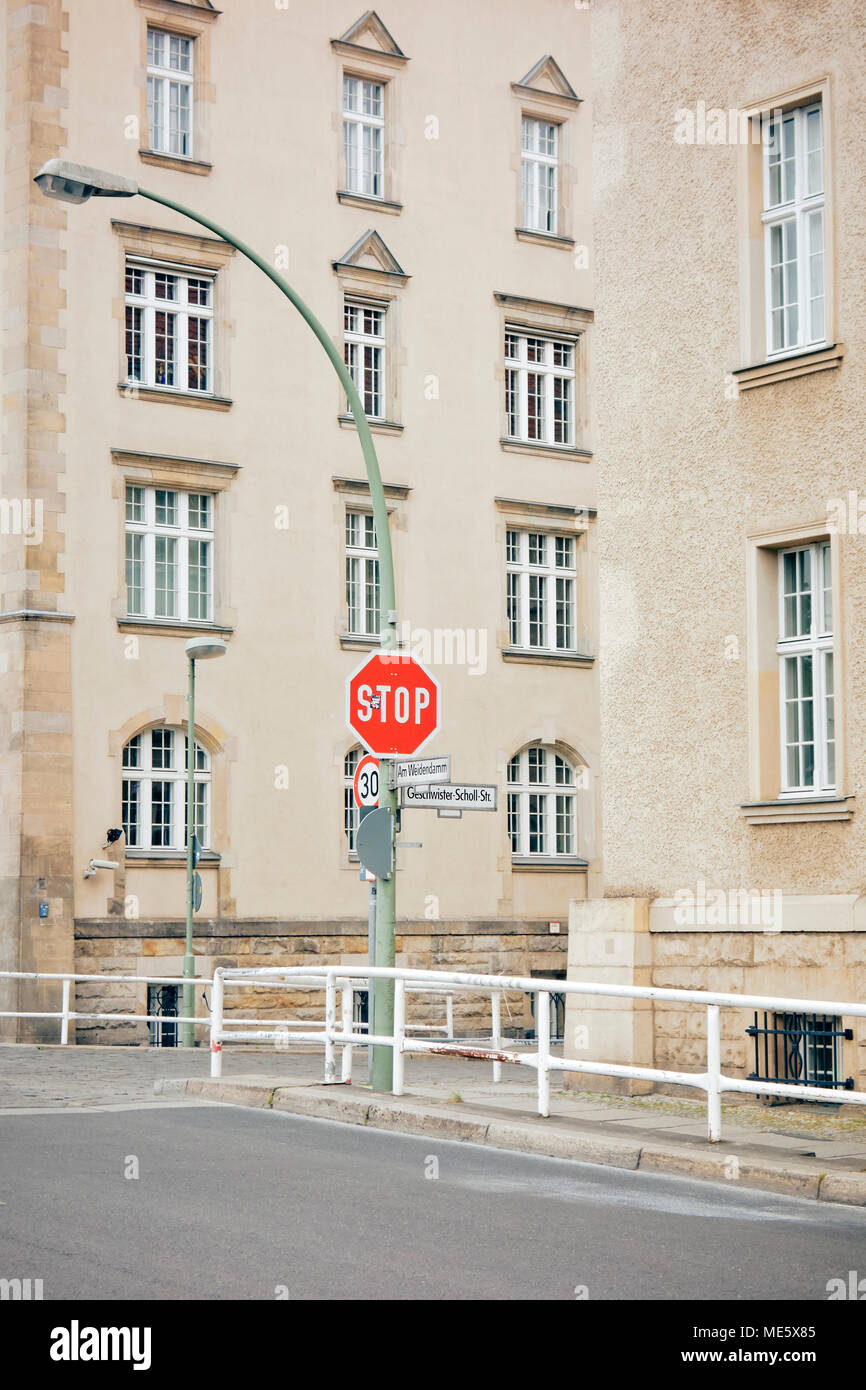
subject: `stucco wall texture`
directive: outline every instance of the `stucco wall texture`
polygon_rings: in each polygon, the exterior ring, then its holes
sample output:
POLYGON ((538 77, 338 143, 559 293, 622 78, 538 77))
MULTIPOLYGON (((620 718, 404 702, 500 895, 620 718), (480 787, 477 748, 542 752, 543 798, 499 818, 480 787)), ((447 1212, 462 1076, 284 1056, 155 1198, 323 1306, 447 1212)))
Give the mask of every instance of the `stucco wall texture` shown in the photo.
POLYGON ((866 535, 840 536, 840 587, 835 609, 844 640, 839 736, 845 742, 846 778, 838 793, 855 797, 849 822, 769 826, 747 825, 740 808, 750 798, 747 645, 747 536, 822 520, 829 499, 866 491, 863 432, 866 415, 866 301, 861 288, 865 226, 861 137, 866 19, 854 0, 822 0, 804 7, 781 0, 703 0, 691 7, 654 0, 593 0, 594 203, 597 289, 594 394, 600 476, 602 776, 606 895, 657 898, 702 879, 718 887, 764 887, 799 893, 860 892, 866 878, 866 822, 858 808, 866 783, 866 659, 861 641, 866 601, 866 535), (760 359, 743 360, 738 146, 676 143, 676 112, 682 108, 745 108, 828 77, 835 261, 835 340, 847 349, 840 367, 742 392, 734 399, 729 374, 760 359))

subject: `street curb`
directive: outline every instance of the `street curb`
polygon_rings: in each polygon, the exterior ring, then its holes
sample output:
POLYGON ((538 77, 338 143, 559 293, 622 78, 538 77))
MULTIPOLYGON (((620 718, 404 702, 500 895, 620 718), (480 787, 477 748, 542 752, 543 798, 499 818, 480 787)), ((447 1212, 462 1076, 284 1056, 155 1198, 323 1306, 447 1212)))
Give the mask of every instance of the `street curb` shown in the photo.
POLYGON ((304 1085, 286 1086, 195 1078, 155 1081, 153 1094, 167 1096, 195 1096, 222 1103, 272 1109, 280 1112, 347 1123, 379 1130, 479 1144, 498 1149, 639 1171, 680 1176, 835 1203, 866 1207, 866 1173, 844 1172, 822 1173, 806 1167, 738 1157, 737 1154, 625 1140, 617 1141, 535 1121, 503 1120, 472 1112, 448 1113, 412 1096, 371 1098, 346 1093, 341 1086, 304 1085))

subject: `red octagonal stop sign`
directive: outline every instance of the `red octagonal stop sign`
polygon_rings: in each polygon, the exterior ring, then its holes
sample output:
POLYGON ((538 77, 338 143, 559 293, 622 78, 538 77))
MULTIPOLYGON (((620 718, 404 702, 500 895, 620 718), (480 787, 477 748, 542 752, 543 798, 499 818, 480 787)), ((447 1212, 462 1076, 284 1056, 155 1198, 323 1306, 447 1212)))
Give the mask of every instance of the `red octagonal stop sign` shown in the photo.
POLYGON ((417 753, 439 729, 439 689, 437 680, 414 658, 390 651, 370 655, 348 679, 346 685, 346 721, 349 728, 370 752, 380 757, 411 756, 417 753))

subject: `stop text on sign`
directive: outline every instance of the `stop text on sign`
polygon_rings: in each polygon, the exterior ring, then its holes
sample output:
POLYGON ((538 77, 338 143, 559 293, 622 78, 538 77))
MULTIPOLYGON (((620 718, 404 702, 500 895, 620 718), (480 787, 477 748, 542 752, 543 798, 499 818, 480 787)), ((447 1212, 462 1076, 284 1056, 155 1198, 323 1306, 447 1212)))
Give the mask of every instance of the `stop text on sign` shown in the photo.
POLYGON ((362 721, 373 720, 377 713, 380 724, 387 724, 392 712, 394 721, 402 725, 409 722, 411 713, 415 724, 420 725, 422 713, 430 706, 430 692, 422 687, 411 690, 405 686, 393 686, 379 683, 375 688, 365 684, 358 687, 358 710, 357 717, 362 721), (393 701, 389 709, 389 699, 393 701))
POLYGON ((346 722, 370 753, 380 757, 412 757, 439 729, 439 683, 416 659, 393 652, 381 652, 367 657, 349 678, 346 685, 346 722))

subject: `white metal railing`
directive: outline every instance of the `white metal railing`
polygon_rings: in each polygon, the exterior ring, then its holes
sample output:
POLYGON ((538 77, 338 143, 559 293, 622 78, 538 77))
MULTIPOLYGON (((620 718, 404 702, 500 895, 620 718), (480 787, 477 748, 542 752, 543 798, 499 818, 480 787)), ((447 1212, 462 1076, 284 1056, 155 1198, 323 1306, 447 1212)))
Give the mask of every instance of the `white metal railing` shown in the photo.
POLYGON ((255 979, 289 981, 325 991, 324 1025, 315 1032, 292 1034, 292 1041, 324 1041, 324 1082, 336 1082, 336 1046, 341 1046, 341 1081, 351 1081, 353 1047, 379 1045, 393 1048, 393 1095, 404 1094, 404 1058, 408 1054, 454 1055, 492 1061, 494 1082, 500 1080, 502 1062, 532 1067, 537 1073, 538 1113, 545 1118, 550 1114, 550 1073, 556 1071, 634 1079, 693 1087, 707 1094, 708 1140, 717 1143, 721 1136, 721 1093, 730 1092, 866 1105, 866 1093, 731 1077, 721 1072, 721 1008, 771 1009, 777 1012, 801 1012, 866 1018, 866 1004, 857 1004, 663 988, 396 968, 302 967, 218 968, 214 971, 211 1029, 211 1077, 221 1076, 223 1041, 276 1041, 280 1035, 272 1031, 227 1031, 223 1011, 225 985, 255 979), (554 1057, 550 1050, 550 998, 551 994, 657 1000, 703 1005, 707 1016, 707 1070, 700 1073, 554 1057), (406 988, 420 989, 425 984, 454 991, 490 993, 492 1013, 490 1047, 481 1040, 471 1047, 459 1041, 430 1041, 406 1035, 406 988), (352 987, 359 977, 395 980, 393 1033, 386 1035, 358 1032, 352 1025, 352 987), (504 992, 523 992, 535 997, 536 1047, 535 1052, 502 1049, 501 1002, 504 992), (337 1025, 337 991, 341 990, 341 1019, 337 1025))
MULTIPOLYGON (((71 988, 74 983, 98 982, 114 984, 211 986, 212 980, 206 977, 161 977, 123 975, 109 972, 99 973, 57 973, 0 971, 0 980, 21 980, 58 982, 62 984, 60 1009, 56 1011, 0 1010, 0 1018, 29 1018, 56 1019, 60 1021, 60 1045, 69 1045, 69 1022, 84 1020, 148 1023, 153 1022, 178 1024, 189 1023, 211 1030, 211 1014, 203 1016, 107 1012, 83 1012, 71 1008, 71 988)), ((453 992, 435 987, 427 988, 421 986, 409 989, 412 993, 446 994, 446 1024, 418 1024, 412 1026, 418 1031, 443 1033, 447 1039, 453 1040, 453 992)), ((275 1019, 239 1018, 232 1014, 223 1019, 224 1024, 252 1026, 274 1026, 275 1019)), ((306 1020, 286 1019, 276 1023, 282 1038, 289 1029, 302 1029, 308 1024, 306 1020)), ((294 982, 287 985, 279 980, 259 980, 255 988, 271 988, 284 991, 295 988, 294 982)), ((303 982, 324 989, 325 980, 323 975, 303 982)), ((317 1027, 316 1041, 324 1037, 324 1020, 317 1027)), ((366 970, 362 979, 354 981, 354 987, 367 985, 366 970)), ((242 984, 247 982, 240 980, 233 983, 242 984)))
POLYGON ((72 984, 78 982, 108 982, 113 984, 208 985, 212 982, 206 978, 152 977, 123 975, 111 973, 93 974, 0 971, 0 980, 62 981, 61 1007, 59 1011, 0 1010, 0 1018, 39 1018, 60 1020, 60 1045, 69 1045, 69 1021, 88 1020, 173 1023, 180 1024, 189 1022, 210 1028, 210 1017, 191 1018, 184 1016, 154 1015, 137 1013, 97 1012, 80 1012, 70 1008, 72 984))

